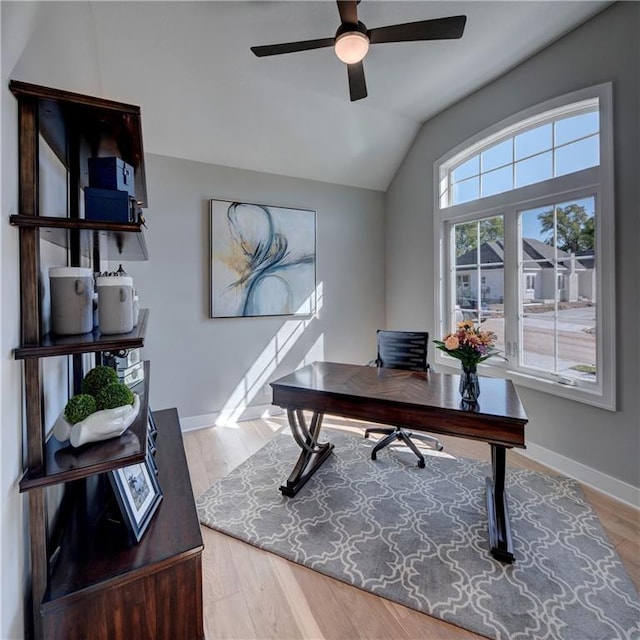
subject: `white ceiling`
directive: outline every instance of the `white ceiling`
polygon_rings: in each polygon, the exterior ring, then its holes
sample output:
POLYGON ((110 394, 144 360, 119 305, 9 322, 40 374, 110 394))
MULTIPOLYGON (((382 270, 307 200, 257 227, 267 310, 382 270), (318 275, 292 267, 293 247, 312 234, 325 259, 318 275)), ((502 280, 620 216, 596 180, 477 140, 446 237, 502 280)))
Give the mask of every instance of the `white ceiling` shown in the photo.
POLYGON ((222 2, 90 2, 81 4, 95 36, 94 51, 100 95, 142 106, 145 151, 153 153, 302 178, 385 191, 410 146, 422 122, 505 72, 607 6, 611 2, 553 1, 536 2, 514 1, 487 2, 364 0, 358 5, 359 17, 368 28, 460 14, 468 16, 464 36, 459 40, 373 45, 364 61, 369 97, 353 104, 349 99, 346 69, 330 48, 257 59, 249 50, 251 46, 334 36, 340 20, 334 0, 273 2, 262 0, 222 2))

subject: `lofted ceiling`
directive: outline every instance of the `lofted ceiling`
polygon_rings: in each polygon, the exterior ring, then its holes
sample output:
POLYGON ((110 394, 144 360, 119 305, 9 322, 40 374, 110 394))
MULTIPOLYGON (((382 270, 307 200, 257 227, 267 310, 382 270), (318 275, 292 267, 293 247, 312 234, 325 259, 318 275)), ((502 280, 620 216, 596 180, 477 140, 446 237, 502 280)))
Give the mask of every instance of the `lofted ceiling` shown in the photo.
POLYGON ((364 61, 369 97, 357 102, 350 102, 346 68, 329 48, 264 58, 253 56, 250 46, 331 37, 341 21, 334 0, 273 2, 264 0, 239 0, 228 2, 93 2, 47 3, 49 35, 56 29, 56 15, 68 30, 70 11, 75 15, 76 34, 69 44, 57 42, 55 46, 79 46, 79 30, 96 71, 94 80, 100 96, 141 105, 146 152, 283 175, 385 191, 424 121, 504 73, 606 7, 611 2, 551 1, 456 2, 362 0, 358 7, 359 18, 368 28, 462 14, 467 16, 466 30, 461 40, 381 44, 372 46, 364 61))

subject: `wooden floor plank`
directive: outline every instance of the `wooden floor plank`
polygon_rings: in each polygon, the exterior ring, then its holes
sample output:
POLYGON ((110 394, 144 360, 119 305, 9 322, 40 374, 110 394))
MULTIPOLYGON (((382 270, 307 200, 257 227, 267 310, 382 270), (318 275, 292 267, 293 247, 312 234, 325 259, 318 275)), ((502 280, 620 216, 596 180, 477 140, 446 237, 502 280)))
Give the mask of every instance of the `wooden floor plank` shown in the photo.
MULTIPOLYGON (((480 636, 345 584, 202 526, 205 549, 203 556, 203 595, 206 638, 210 640, 369 640, 373 638, 403 640, 478 640, 480 636)), ((284 417, 248 421, 229 427, 219 426, 184 433, 184 440, 194 492, 197 496, 269 441, 287 423, 284 417)), ((604 528, 619 554, 631 578, 640 593, 640 512, 592 489, 585 487, 585 494, 598 514, 604 528)), ((447 454, 489 461, 490 453, 487 444, 457 438, 441 437, 447 454)), ((507 466, 557 474, 523 455, 508 450, 507 466)), ((324 428, 339 428, 361 434, 366 424, 327 416, 324 428)))

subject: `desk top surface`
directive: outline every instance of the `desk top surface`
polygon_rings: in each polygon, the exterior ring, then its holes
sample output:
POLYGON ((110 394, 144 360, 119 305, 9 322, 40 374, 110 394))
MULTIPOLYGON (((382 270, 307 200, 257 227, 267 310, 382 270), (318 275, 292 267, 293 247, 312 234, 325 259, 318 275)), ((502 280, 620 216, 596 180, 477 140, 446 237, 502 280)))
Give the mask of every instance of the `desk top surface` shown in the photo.
MULTIPOLYGON (((471 432, 458 434, 473 437, 472 433, 484 423, 493 425, 497 422, 508 423, 510 430, 514 429, 519 433, 512 444, 524 445, 524 425, 529 421, 511 380, 485 377, 480 378, 481 393, 477 405, 471 407, 462 405, 459 390, 459 376, 432 372, 417 372, 329 362, 314 362, 271 383, 274 393, 273 404, 289 408, 301 408, 384 422, 392 412, 402 412, 403 419, 411 418, 413 427, 420 427, 424 415, 424 428, 433 427, 432 418, 436 417, 439 425, 447 422, 468 423, 471 432)), ((445 427, 440 432, 458 435, 445 427)))

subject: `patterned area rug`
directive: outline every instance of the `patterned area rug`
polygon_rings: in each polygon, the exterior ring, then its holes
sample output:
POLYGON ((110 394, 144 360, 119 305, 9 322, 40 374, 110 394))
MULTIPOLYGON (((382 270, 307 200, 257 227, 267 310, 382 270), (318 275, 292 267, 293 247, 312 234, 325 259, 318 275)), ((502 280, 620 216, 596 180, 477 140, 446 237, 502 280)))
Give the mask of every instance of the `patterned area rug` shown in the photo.
POLYGON ((201 523, 207 526, 355 586, 491 638, 513 640, 552 639, 599 640, 640 639, 640 603, 636 591, 595 515, 576 482, 530 471, 507 469, 507 486, 516 560, 511 566, 498 562, 489 555, 483 478, 491 472, 489 463, 441 456, 429 456, 426 469, 417 468, 413 455, 387 448, 377 461, 370 461, 370 440, 328 429, 322 433, 336 445, 332 455, 295 498, 284 498, 277 489, 291 471, 299 450, 288 433, 282 433, 196 500, 201 523))

